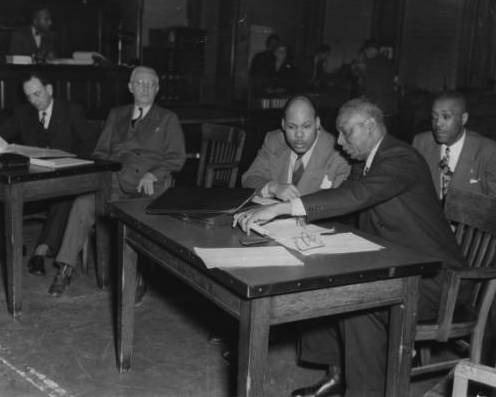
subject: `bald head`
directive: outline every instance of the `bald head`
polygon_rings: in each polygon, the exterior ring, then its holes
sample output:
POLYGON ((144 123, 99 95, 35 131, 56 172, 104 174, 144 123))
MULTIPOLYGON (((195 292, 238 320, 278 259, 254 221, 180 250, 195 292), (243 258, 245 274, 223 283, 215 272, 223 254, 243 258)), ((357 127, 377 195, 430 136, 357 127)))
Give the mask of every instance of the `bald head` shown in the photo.
POLYGON ((159 89, 159 78, 155 70, 149 67, 143 66, 139 66, 134 68, 131 74, 128 86, 129 90, 133 95, 135 104, 141 106, 150 106, 154 101, 159 89))
POLYGON ((308 97, 302 96, 298 96, 289 99, 285 106, 281 125, 284 132, 287 144, 294 152, 300 155, 305 153, 311 148, 317 137, 320 129, 320 120, 317 114, 316 109, 312 102, 308 97))

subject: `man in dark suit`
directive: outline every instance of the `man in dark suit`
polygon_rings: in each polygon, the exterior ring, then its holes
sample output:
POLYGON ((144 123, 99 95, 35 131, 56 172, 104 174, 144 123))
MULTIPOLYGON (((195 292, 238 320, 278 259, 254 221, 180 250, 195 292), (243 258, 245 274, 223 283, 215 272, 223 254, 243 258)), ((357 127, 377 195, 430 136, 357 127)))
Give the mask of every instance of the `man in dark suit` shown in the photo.
MULTIPOLYGON (((40 75, 36 74, 26 75, 23 81, 23 90, 29 102, 15 109, 13 116, 0 125, 0 135, 7 141, 17 140, 26 145, 59 149, 83 156, 89 156, 95 144, 85 131, 85 122, 82 108, 78 105, 53 98, 53 88, 49 81, 40 75)), ((29 272, 41 275, 45 273, 44 258, 48 255, 55 255, 59 249, 69 212, 72 204, 72 200, 62 199, 52 200, 48 210, 48 217, 33 255, 28 264, 29 272)))
POLYGON ((32 17, 32 24, 19 29, 12 34, 9 50, 9 54, 16 55, 26 55, 33 56, 34 60, 38 62, 42 62, 55 58, 55 38, 54 33, 50 31, 52 21, 50 11, 46 8, 39 8, 34 10, 32 17))
POLYGON ((268 198, 274 198, 285 201, 322 189, 338 187, 348 176, 351 168, 348 163, 335 148, 335 138, 321 127, 316 108, 306 96, 297 96, 289 99, 283 111, 280 129, 268 132, 266 136, 262 147, 250 167, 242 176, 242 186, 258 189, 260 196, 268 198))
POLYGON ((413 145, 422 155, 428 163, 436 190, 440 198, 444 199, 444 194, 449 194, 450 188, 488 195, 496 196, 496 142, 493 141, 465 128, 469 115, 466 108, 466 101, 463 95, 457 92, 443 92, 434 100, 432 108, 432 130, 419 134, 414 138, 413 145), (450 173, 448 182, 445 174, 450 173), (441 166, 446 162, 445 167, 441 166))
MULTIPOLYGON (((181 169, 186 158, 183 133, 177 117, 173 112, 153 104, 159 89, 159 79, 155 70, 140 65, 132 71, 128 87, 134 98, 134 103, 111 110, 93 155, 94 158, 117 161, 122 164, 122 170, 113 175, 111 190, 111 200, 135 198, 159 195, 169 187, 171 182, 171 173, 181 169)), ((77 257, 83 246, 95 221, 95 202, 93 194, 79 196, 75 201, 69 217, 61 247, 55 261, 59 270, 49 290, 51 296, 60 296, 70 282, 77 261, 77 257)))
MULTIPOLYGON (((446 266, 459 267, 463 265, 463 259, 436 195, 428 167, 423 158, 410 146, 387 134, 381 109, 364 99, 354 99, 344 104, 339 112, 336 125, 340 134, 338 142, 353 159, 365 162, 362 176, 356 180, 347 180, 339 188, 320 191, 288 202, 251 210, 235 216, 234 224, 239 223, 244 231, 249 231, 253 223, 264 222, 282 215, 306 216, 309 221, 333 217, 359 211, 359 229, 374 234, 393 242, 405 245, 442 259, 446 266)), ((387 310, 369 310, 347 317, 341 324, 344 341, 345 372, 347 388, 345 396, 383 396, 385 389, 388 317, 387 310)), ((442 274, 422 279, 418 304, 418 317, 420 321, 434 318, 437 314, 442 287, 442 274)), ((312 387, 302 389, 300 396, 332 396, 336 391, 336 380, 328 376, 312 387)))

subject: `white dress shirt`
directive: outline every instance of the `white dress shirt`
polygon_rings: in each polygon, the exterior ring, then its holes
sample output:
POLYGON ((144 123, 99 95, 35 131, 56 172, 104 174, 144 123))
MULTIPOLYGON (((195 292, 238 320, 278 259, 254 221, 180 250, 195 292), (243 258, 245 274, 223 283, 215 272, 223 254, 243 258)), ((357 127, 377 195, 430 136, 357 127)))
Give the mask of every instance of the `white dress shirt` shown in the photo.
POLYGON ((37 48, 40 48, 41 44, 41 34, 32 26, 31 28, 34 40, 37 48))
MULTIPOLYGON (((291 150, 287 177, 285 183, 291 184, 292 183, 294 167, 298 156, 293 150, 291 150)), ((314 142, 308 151, 304 153, 301 159, 303 167, 306 169, 318 140, 320 135, 320 129, 314 142)), ((269 192, 268 186, 272 182, 268 182, 260 191, 260 195, 265 198, 273 196, 269 192)))
MULTIPOLYGON (((449 146, 449 159, 448 165, 450 169, 453 173, 455 169, 460 157, 464 144, 466 137, 466 132, 465 129, 462 135, 456 142, 449 146)), ((439 159, 441 160, 445 155, 446 149, 448 146, 443 143, 440 148, 440 155, 439 159)), ((440 186, 442 186, 442 172, 440 175, 440 186)))
POLYGON ((132 120, 137 118, 139 115, 139 108, 142 108, 142 114, 140 118, 141 119, 143 119, 150 110, 152 105, 143 106, 135 104, 133 110, 132 120))

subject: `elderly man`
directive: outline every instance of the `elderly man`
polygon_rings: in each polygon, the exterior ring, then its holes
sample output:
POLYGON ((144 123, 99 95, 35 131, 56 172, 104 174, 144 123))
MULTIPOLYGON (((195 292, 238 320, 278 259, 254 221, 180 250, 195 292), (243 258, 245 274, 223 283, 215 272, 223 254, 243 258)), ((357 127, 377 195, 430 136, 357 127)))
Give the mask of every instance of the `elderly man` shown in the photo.
POLYGON ((51 15, 48 9, 43 7, 35 9, 32 15, 32 24, 16 31, 12 34, 9 51, 9 54, 20 55, 26 55, 33 56, 35 61, 42 62, 55 58, 55 39, 54 34, 50 30, 52 23, 51 15))
MULTIPOLYGON (((185 152, 183 132, 176 115, 170 111, 155 105, 154 101, 159 89, 159 79, 155 70, 140 65, 132 71, 128 87, 134 98, 134 104, 119 107, 111 110, 104 129, 93 154, 93 158, 118 161, 122 163, 121 171, 113 175, 111 190, 111 200, 159 195, 170 185, 171 173, 181 169, 185 160, 185 152)), ((58 272, 49 290, 50 295, 60 296, 70 282, 77 261, 77 257, 95 221, 95 206, 94 195, 85 195, 77 198, 72 208, 62 244, 55 261, 58 272)))
POLYGON ((259 189, 259 196, 287 201, 318 190, 337 187, 347 178, 350 172, 350 166, 335 148, 335 140, 333 136, 321 128, 320 121, 315 107, 308 97, 302 96, 297 96, 290 99, 285 106, 281 123, 281 129, 267 133, 263 145, 251 166, 242 176, 242 186, 259 189))
POLYGON ((466 108, 466 101, 463 95, 457 92, 443 92, 434 99, 432 110, 432 131, 421 133, 414 138, 413 145, 422 155, 428 163, 437 193, 440 199, 444 201, 451 188, 489 195, 496 196, 496 142, 493 141, 465 128, 469 115, 466 108))
MULTIPOLYGON (((247 233, 253 224, 267 221, 282 215, 306 216, 309 221, 328 218, 359 211, 359 229, 393 242, 402 244, 442 259, 446 266, 458 267, 463 265, 463 259, 436 195, 428 167, 423 158, 410 146, 387 134, 381 109, 364 99, 354 99, 344 104, 338 113, 337 128, 340 134, 338 142, 351 157, 364 162, 362 177, 357 180, 347 180, 338 188, 321 191, 285 202, 247 211, 235 216, 234 224, 239 224, 247 233)), ((386 310, 369 310, 346 318, 341 322, 344 340, 345 373, 347 387, 346 396, 383 396, 385 391, 388 315, 386 310)), ((436 316, 442 288, 442 274, 425 279, 421 283, 418 307, 418 320, 427 320, 436 316)), ((327 377, 314 386, 302 389, 298 396, 330 396, 336 393, 336 388, 325 386, 338 384, 334 379, 327 377)))
MULTIPOLYGON (((53 85, 41 75, 35 73, 24 76, 22 87, 29 103, 16 108, 13 116, 0 125, 0 136, 8 141, 17 140, 26 145, 61 149, 82 156, 90 156, 96 142, 90 138, 85 129, 86 123, 84 119, 82 108, 78 105, 61 100, 53 98, 53 85)), ((49 203, 47 220, 44 226, 33 255, 28 264, 29 272, 40 275, 45 274, 44 260, 47 255, 52 256, 56 254, 60 246, 67 220, 72 204, 72 200, 58 199, 49 203)))

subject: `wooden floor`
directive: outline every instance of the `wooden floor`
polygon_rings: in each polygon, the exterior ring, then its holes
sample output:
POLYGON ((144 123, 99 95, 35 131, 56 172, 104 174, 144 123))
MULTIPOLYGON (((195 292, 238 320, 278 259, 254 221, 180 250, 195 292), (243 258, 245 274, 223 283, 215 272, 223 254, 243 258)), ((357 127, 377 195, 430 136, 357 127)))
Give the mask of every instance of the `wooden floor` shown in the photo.
MULTIPOLYGON (((116 368, 113 321, 114 313, 112 292, 97 289, 93 271, 88 275, 77 275, 66 294, 59 298, 52 298, 46 293, 56 270, 49 265, 47 277, 31 276, 25 268, 23 290, 24 304, 22 317, 16 322, 6 313, 4 293, 0 298, 0 383, 0 397, 59 396, 178 397, 194 396, 222 397, 235 396, 235 369, 222 358, 221 352, 227 346, 208 343, 213 330, 236 338, 236 325, 234 321, 177 281, 164 274, 154 275, 154 283, 140 306, 136 308, 136 328, 132 371, 120 375, 116 368)), ((267 396, 287 396, 295 388, 312 383, 320 378, 321 372, 298 367, 295 362, 294 346, 296 337, 295 324, 275 327, 269 355, 269 376, 267 396)), ((420 396, 435 383, 436 378, 413 383, 411 396, 420 396)), ((40 225, 35 223, 26 225, 28 253, 34 244, 40 225)))

